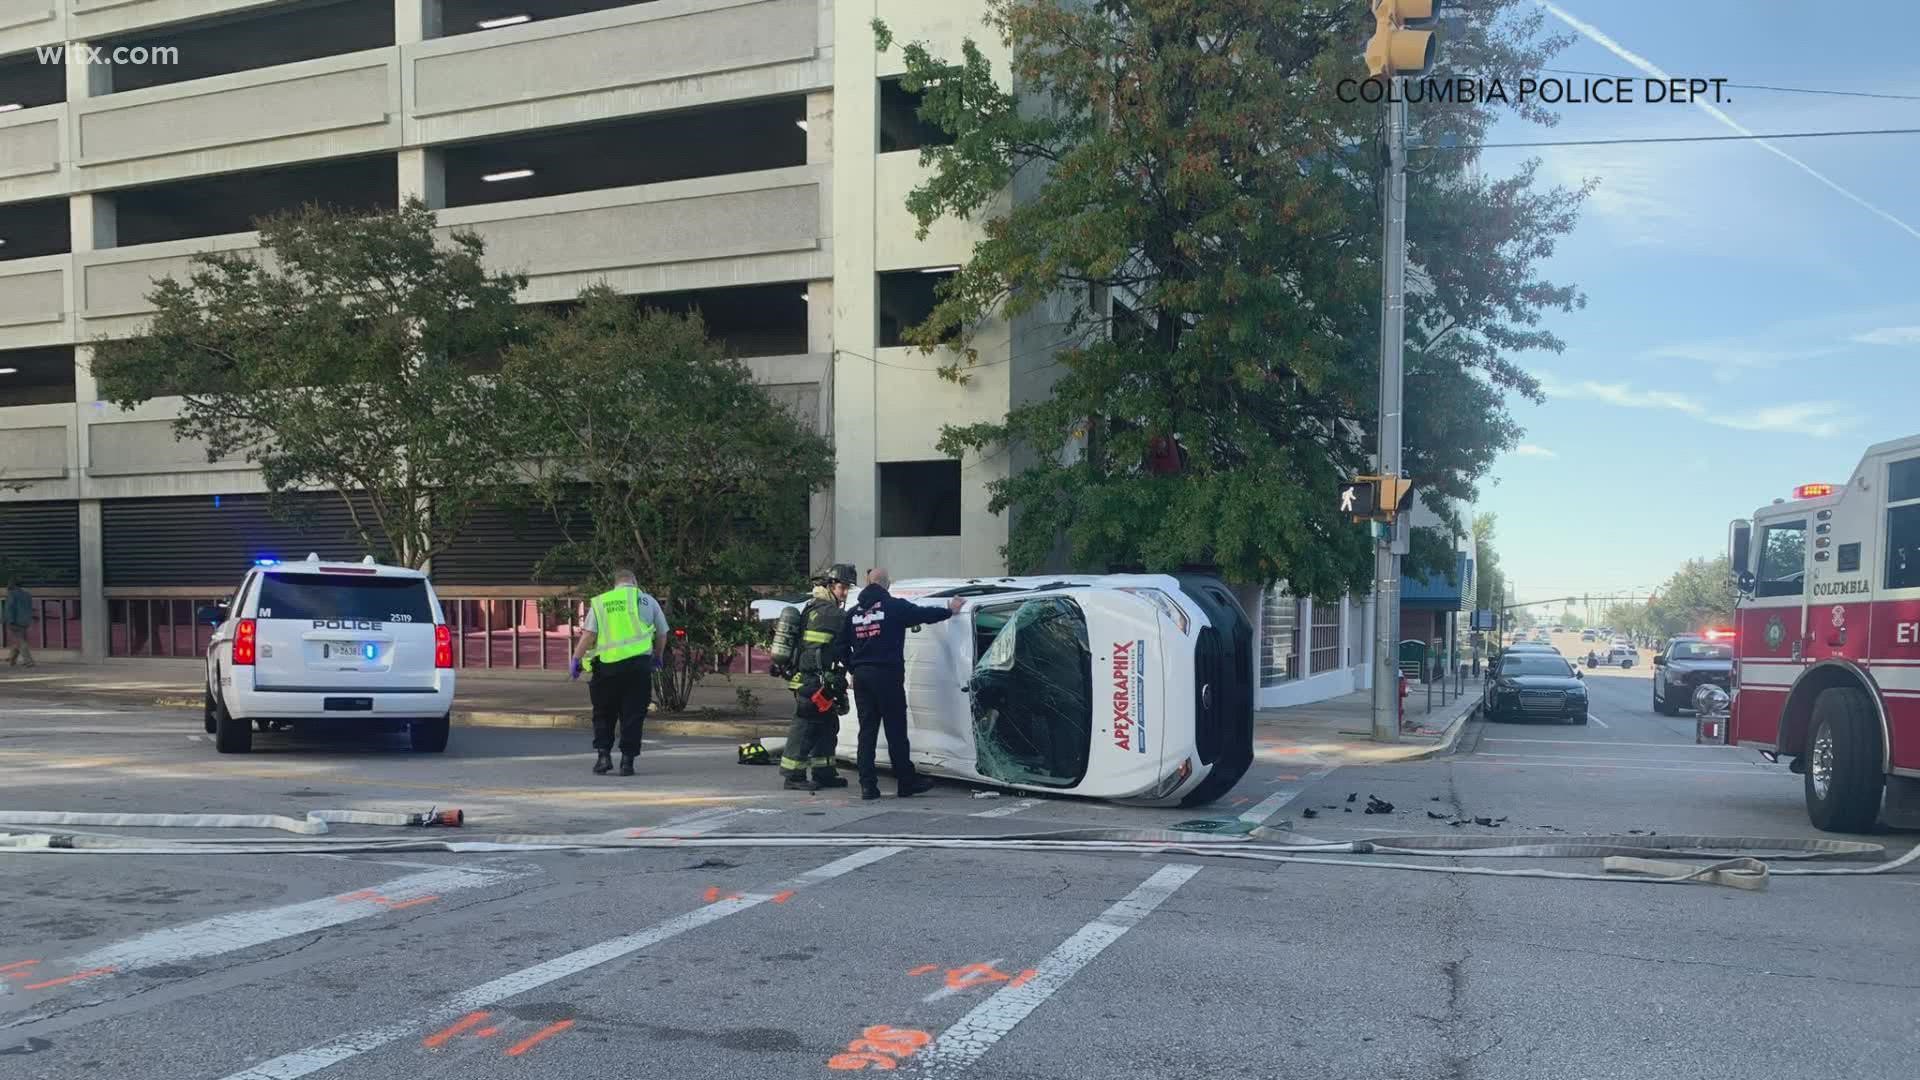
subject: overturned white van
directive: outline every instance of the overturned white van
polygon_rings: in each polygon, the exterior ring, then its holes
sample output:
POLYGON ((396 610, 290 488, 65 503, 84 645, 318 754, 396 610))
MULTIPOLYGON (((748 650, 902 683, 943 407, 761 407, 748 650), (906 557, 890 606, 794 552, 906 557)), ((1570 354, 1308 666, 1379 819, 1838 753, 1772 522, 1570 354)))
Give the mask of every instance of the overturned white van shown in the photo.
MULTIPOLYGON (((932 604, 961 596, 967 606, 950 620, 917 628, 906 636, 905 667, 912 760, 927 773, 1013 789, 1158 805, 1196 806, 1220 798, 1240 780, 1253 760, 1252 623, 1221 580, 1207 575, 1118 574, 902 580, 890 590, 900 598, 932 604)), ((857 749, 858 711, 842 722, 837 756, 852 761, 857 749)), ((888 761, 883 734, 878 762, 888 761)))

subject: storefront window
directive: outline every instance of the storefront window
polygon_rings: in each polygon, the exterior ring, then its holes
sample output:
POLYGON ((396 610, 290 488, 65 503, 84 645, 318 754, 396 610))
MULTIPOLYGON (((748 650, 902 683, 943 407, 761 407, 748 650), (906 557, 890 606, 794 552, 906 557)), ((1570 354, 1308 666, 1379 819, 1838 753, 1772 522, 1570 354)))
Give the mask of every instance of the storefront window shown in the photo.
POLYGON ((1261 685, 1266 688, 1299 679, 1300 675, 1300 601, 1278 589, 1269 592, 1262 606, 1261 685))

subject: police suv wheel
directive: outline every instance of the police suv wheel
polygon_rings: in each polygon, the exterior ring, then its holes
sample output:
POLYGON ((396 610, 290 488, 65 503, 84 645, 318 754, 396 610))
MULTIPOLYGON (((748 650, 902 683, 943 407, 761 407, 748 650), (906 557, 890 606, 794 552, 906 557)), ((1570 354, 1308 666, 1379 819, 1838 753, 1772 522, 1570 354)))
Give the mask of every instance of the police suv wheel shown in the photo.
POLYGON ((448 743, 450 734, 450 714, 433 720, 414 720, 409 725, 409 736, 411 748, 416 752, 431 753, 444 752, 448 743))
POLYGON ((253 731, 247 721, 234 718, 223 702, 215 701, 215 743, 217 752, 225 754, 247 753, 251 751, 253 731))
POLYGON ((1885 778, 1881 768, 1880 732, 1872 706, 1864 692, 1854 687, 1833 687, 1821 692, 1815 700, 1804 760, 1804 790, 1810 820, 1820 830, 1838 832, 1862 832, 1872 827, 1878 818, 1885 778))
POLYGON ((204 691, 203 719, 205 732, 210 735, 216 733, 216 704, 210 684, 204 691))
POLYGON ((1656 684, 1653 699, 1653 706, 1656 712, 1662 715, 1673 716, 1679 714, 1680 706, 1672 702, 1664 695, 1660 691, 1656 684))

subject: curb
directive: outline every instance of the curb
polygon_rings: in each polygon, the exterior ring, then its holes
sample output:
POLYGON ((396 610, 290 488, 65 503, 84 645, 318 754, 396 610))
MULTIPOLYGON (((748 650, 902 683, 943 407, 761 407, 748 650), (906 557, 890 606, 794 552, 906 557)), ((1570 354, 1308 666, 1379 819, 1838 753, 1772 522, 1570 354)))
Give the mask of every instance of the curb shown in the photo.
POLYGON ((1468 722, 1480 712, 1481 702, 1476 700, 1470 707, 1460 713, 1453 721, 1438 743, 1416 754, 1399 759, 1403 761, 1425 760, 1450 753, 1456 745, 1468 722))
MULTIPOLYGON (((742 738, 786 735, 787 725, 785 721, 762 720, 698 720, 661 717, 650 709, 644 727, 648 733, 681 736, 702 736, 720 738, 742 738)), ((452 715, 453 726, 460 727, 533 729, 592 730, 591 714, 565 713, 534 713, 456 709, 452 715)))
MULTIPOLYGON (((665 716, 650 708, 645 727, 647 732, 665 735, 722 738, 779 737, 787 734, 788 724, 786 720, 692 719, 665 716)), ((458 727, 591 731, 591 713, 538 713, 456 708, 452 714, 452 725, 458 727)), ((203 703, 199 696, 170 696, 145 697, 138 693, 117 693, 95 689, 66 691, 75 696, 99 696, 137 701, 157 709, 200 709, 203 703)))

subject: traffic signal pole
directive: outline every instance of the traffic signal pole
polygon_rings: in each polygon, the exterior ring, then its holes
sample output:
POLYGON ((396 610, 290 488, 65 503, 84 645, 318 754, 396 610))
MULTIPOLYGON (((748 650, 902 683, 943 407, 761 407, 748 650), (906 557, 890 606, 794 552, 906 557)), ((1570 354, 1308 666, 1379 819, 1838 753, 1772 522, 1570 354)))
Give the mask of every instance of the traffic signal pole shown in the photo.
MULTIPOLYGON (((1388 94, 1386 121, 1386 173, 1384 180, 1380 381, 1378 431, 1378 473, 1388 478, 1402 475, 1402 419, 1406 199, 1405 146, 1406 110, 1401 93, 1388 94)), ((1397 631, 1399 621, 1401 556, 1397 553, 1395 539, 1408 524, 1397 517, 1376 540, 1374 627, 1376 667, 1372 690, 1372 738, 1381 742, 1399 742, 1397 631)))

